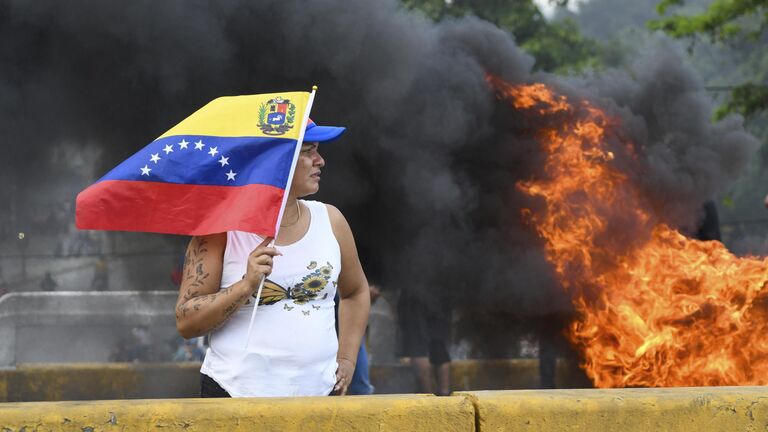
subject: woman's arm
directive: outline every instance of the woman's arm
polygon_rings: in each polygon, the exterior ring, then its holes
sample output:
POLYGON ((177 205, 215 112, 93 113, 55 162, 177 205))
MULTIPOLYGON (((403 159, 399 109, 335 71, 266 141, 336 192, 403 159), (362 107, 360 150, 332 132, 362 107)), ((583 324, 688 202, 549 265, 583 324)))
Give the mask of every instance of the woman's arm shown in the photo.
POLYGON ((222 273, 224 251, 226 244, 226 233, 193 237, 187 249, 178 299, 176 305, 176 317, 177 329, 182 336, 188 339, 206 334, 223 323, 257 290, 262 277, 270 274, 272 267, 272 257, 278 254, 275 249, 266 246, 272 238, 267 238, 249 255, 246 274, 242 280, 226 288, 220 288, 222 273))
POLYGON ((339 276, 338 287, 340 301, 338 314, 339 324, 339 348, 337 356, 339 367, 337 374, 337 384, 333 390, 345 395, 352 378, 360 346, 367 324, 370 306, 370 293, 367 281, 360 262, 351 230, 346 220, 339 210, 333 206, 327 205, 334 234, 340 246, 341 252, 341 272, 339 276))

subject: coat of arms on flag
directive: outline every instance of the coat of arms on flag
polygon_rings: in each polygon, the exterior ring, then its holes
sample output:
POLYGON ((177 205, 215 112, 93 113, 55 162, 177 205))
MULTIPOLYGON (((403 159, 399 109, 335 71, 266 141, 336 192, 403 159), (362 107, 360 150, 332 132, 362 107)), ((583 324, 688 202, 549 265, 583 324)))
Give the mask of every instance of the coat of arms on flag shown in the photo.
POLYGON ((290 100, 278 96, 263 103, 258 109, 259 126, 263 133, 269 135, 283 135, 293 127, 295 121, 296 107, 290 100))

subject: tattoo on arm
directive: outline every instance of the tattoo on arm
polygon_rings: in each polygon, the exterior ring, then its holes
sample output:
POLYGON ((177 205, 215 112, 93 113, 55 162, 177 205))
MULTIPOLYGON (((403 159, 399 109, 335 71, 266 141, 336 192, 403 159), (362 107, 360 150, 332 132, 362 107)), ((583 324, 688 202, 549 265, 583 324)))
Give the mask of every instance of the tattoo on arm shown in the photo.
POLYGON ((189 306, 185 304, 180 304, 176 309, 176 317, 177 319, 185 317, 189 309, 189 306))
POLYGON ((242 295, 236 299, 229 305, 225 308, 223 314, 224 314, 224 318, 225 320, 229 318, 238 308, 244 301, 247 297, 247 293, 242 295))
POLYGON ((192 282, 188 286, 197 288, 203 285, 205 279, 209 277, 210 273, 206 272, 203 265, 204 255, 208 252, 207 245, 208 241, 203 238, 197 238, 195 244, 188 248, 185 258, 184 270, 183 268, 185 280, 192 282))
POLYGON ((226 288, 221 288, 218 293, 214 293, 208 296, 206 296, 211 303, 213 303, 219 295, 225 295, 229 292, 230 288, 228 287, 226 288))
MULTIPOLYGON (((219 292, 197 297, 198 291, 190 291, 185 294, 183 303, 179 304, 176 308, 176 317, 177 319, 186 317, 190 310, 197 311, 201 310, 204 304, 209 304, 214 303, 219 295, 225 295, 230 291, 230 287, 221 288, 219 292)), ((228 315, 224 315, 227 317, 233 313, 237 306, 238 299, 234 304, 234 308, 228 315)))
MULTIPOLYGON (((176 307, 176 315, 177 319, 184 318, 189 314, 195 314, 200 313, 209 305, 215 303, 218 297, 227 295, 232 287, 221 288, 218 292, 206 295, 200 295, 200 290, 210 275, 204 264, 204 258, 208 251, 207 245, 209 240, 197 237, 187 250, 183 270, 183 275, 186 287, 186 291, 182 297, 182 302, 176 307)), ((246 299, 247 293, 237 298, 224 308, 222 323, 228 319, 239 307, 246 299)))

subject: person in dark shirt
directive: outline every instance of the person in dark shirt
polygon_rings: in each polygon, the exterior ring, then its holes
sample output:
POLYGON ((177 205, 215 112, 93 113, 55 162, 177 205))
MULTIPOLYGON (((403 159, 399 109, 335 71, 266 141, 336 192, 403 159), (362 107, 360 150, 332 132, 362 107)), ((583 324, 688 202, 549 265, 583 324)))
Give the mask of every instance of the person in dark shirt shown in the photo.
POLYGON ((714 201, 708 201, 703 205, 704 217, 700 224, 695 237, 700 240, 708 241, 710 240, 721 241, 721 236, 717 209, 714 201))
POLYGON ((398 304, 399 357, 409 357, 417 377, 419 392, 426 393, 433 393, 439 396, 450 395, 450 363, 451 359, 449 354, 451 319, 451 307, 445 299, 433 299, 429 304, 417 293, 405 290, 400 293, 398 304))
POLYGON ((58 283, 53 279, 51 274, 50 272, 46 272, 44 277, 40 284, 40 287, 42 291, 54 291, 58 288, 58 283))

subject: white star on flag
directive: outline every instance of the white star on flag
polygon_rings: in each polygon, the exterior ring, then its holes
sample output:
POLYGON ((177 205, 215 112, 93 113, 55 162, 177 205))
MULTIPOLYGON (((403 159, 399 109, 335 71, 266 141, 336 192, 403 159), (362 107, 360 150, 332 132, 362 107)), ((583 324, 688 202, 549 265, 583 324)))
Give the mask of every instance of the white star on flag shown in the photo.
POLYGON ((227 176, 227 180, 229 180, 234 181, 237 174, 230 169, 231 170, 227 173, 225 173, 227 176))
POLYGON ((221 163, 221 166, 229 165, 228 160, 230 158, 222 156, 220 160, 217 162, 221 163))
POLYGON ((217 148, 218 147, 211 147, 208 153, 212 156, 214 156, 218 153, 217 148))
POLYGON ((202 150, 204 146, 202 140, 197 141, 199 142, 195 142, 195 149, 198 150, 202 150))
POLYGON ((156 153, 151 155, 151 161, 157 164, 157 161, 161 159, 159 156, 159 153, 156 153))
POLYGON ((166 145, 163 151, 165 151, 166 154, 170 154, 168 153, 173 152, 173 149, 171 145, 166 145))
POLYGON ((187 149, 187 147, 189 143, 185 140, 183 139, 182 141, 178 143, 180 147, 180 149, 187 149))
POLYGON ((148 167, 148 165, 144 164, 146 165, 142 168, 140 168, 141 172, 142 172, 141 176, 145 175, 149 176, 149 172, 152 170, 148 167))

